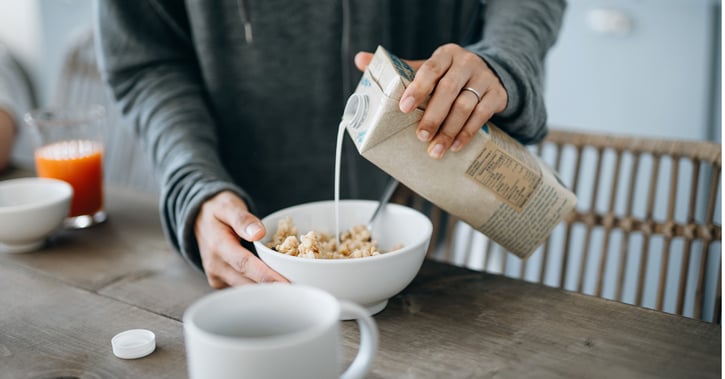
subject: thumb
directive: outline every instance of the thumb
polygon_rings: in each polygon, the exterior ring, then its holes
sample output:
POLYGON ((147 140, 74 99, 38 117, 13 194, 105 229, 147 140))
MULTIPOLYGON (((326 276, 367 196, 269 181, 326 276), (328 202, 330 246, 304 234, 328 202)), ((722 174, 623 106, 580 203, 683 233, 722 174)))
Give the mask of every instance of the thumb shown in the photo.
POLYGON ((355 65, 360 71, 364 71, 372 59, 373 55, 372 53, 368 52, 359 52, 355 55, 354 60, 355 65))
POLYGON ((234 227, 234 228, 238 235, 242 236, 246 240, 251 242, 260 240, 265 236, 266 232, 265 228, 261 221, 250 213, 249 216, 243 218, 242 224, 240 228, 244 232, 240 233, 237 231, 238 227, 234 227))
POLYGON ((232 192, 225 191, 212 198, 202 205, 202 211, 208 207, 212 210, 213 217, 224 224, 232 228, 237 235, 248 241, 255 241, 263 238, 266 233, 263 223, 253 214, 249 211, 245 202, 232 192))

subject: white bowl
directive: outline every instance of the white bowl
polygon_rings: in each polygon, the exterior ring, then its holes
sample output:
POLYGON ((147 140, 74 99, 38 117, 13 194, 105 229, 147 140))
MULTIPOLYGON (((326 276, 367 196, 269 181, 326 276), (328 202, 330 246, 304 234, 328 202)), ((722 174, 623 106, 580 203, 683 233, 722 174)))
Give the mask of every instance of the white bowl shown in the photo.
MULTIPOLYGON (((275 234, 278 221, 289 216, 301 235, 313 230, 335 235, 335 218, 334 201, 320 201, 286 208, 269 215, 262 220, 268 232, 264 239, 254 244, 260 258, 268 265, 294 283, 306 284, 323 289, 340 299, 354 302, 366 308, 370 314, 378 313, 386 307, 389 298, 399 293, 414 279, 422 264, 431 238, 432 224, 426 216, 416 210, 396 204, 388 204, 378 216, 372 228, 372 236, 383 252, 401 243, 404 248, 375 256, 344 259, 315 259, 292 256, 280 253, 263 245, 275 234)), ((365 200, 340 200, 340 233, 356 225, 367 224, 378 202, 365 200)))
POLYGON ((64 219, 68 216, 73 190, 70 184, 60 180, 35 177, 0 181, 0 251, 8 253, 21 253, 36 250, 43 245, 47 237, 62 225, 64 219))

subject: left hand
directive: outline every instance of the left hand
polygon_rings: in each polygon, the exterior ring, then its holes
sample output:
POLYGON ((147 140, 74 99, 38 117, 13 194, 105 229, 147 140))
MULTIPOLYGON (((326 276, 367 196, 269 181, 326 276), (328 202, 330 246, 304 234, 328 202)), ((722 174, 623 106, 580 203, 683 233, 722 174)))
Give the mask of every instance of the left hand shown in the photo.
POLYGON ((264 226, 258 218, 249 211, 245 202, 231 191, 223 191, 210 198, 203 203, 195 221, 194 230, 204 270, 210 286, 217 289, 254 283, 269 282, 288 282, 288 280, 268 266, 240 243, 240 237, 250 242, 260 240, 266 233, 264 226))
MULTIPOLYGON (((504 110, 508 100, 507 93, 498 77, 481 57, 456 44, 447 44, 437 48, 428 60, 405 60, 416 72, 415 78, 404 92, 399 103, 400 110, 405 113, 409 113, 422 104, 430 97, 423 116, 415 133, 421 141, 428 142, 428 155, 439 160, 449 149, 455 152, 461 150, 493 115, 504 110), (480 98, 472 92, 463 88, 472 88, 480 94, 480 98)), ((362 72, 372 59, 372 53, 360 52, 355 57, 355 64, 362 72)))

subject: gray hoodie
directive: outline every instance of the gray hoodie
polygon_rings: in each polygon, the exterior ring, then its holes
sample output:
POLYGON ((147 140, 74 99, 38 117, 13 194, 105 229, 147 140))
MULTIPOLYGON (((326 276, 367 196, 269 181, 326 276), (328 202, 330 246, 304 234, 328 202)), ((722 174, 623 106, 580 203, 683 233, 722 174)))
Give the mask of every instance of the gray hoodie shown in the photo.
MULTIPOLYGON (((483 57, 499 77, 508 93, 509 103, 492 121, 524 143, 538 142, 547 134, 542 82, 544 56, 555 41, 565 6, 563 0, 289 0, 155 0, 141 1, 105 0, 96 2, 96 30, 101 71, 123 111, 146 146, 161 182, 161 207, 163 226, 174 247, 198 267, 202 267, 192 227, 202 202, 223 190, 232 190, 245 199, 258 218, 283 207, 310 201, 332 199, 335 138, 342 110, 361 74, 353 66, 353 55, 359 51, 373 51, 378 44, 404 59, 426 59, 440 45, 454 41, 483 57)), ((360 157, 349 140, 344 148, 342 189, 344 198, 377 198, 386 180, 386 175, 360 157)))

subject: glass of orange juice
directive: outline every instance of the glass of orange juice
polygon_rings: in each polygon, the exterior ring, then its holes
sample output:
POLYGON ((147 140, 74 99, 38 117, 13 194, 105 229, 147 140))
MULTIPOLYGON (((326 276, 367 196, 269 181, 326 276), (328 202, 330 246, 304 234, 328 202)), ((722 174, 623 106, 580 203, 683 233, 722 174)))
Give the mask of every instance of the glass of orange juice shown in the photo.
POLYGON ((39 142, 34 153, 37 176, 63 180, 72 185, 74 192, 69 214, 64 224, 67 228, 85 228, 105 221, 107 217, 103 205, 103 156, 102 129, 105 125, 105 110, 101 105, 75 109, 38 109, 25 114, 25 122, 36 131, 39 142))

